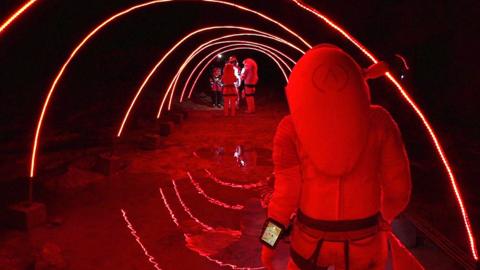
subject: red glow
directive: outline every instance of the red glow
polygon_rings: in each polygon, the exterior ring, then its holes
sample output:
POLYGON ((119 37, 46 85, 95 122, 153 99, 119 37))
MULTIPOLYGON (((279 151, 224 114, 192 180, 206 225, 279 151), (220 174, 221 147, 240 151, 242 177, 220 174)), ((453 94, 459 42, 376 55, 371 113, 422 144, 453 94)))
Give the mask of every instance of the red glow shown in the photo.
POLYGON ((0 27, 0 34, 19 16, 36 2, 38 0, 31 0, 26 3, 20 8, 11 15, 10 16, 0 27))
POLYGON ((142 242, 140 237, 137 233, 133 226, 129 220, 127 216, 127 214, 122 208, 121 210, 122 214, 125 221, 130 232, 134 237, 136 241, 143 251, 145 255, 148 259, 148 261, 152 264, 155 269, 160 270, 162 270, 161 269, 156 261, 154 257, 149 254, 148 251, 142 242))
POLYGON ((215 230, 210 226, 206 224, 202 222, 192 214, 190 208, 186 206, 180 195, 178 191, 178 189, 174 180, 172 180, 172 183, 177 197, 184 210, 189 216, 189 217, 206 230, 209 231, 215 230))
MULTIPOLYGON (((209 64, 214 60, 210 59, 204 66, 198 74, 196 78, 193 83, 189 92, 188 98, 190 98, 192 94, 198 80, 200 76, 204 71, 209 64)), ((223 51, 220 53, 223 53, 231 51, 247 49, 259 51, 260 50, 252 48, 246 47, 236 47, 236 48, 223 51)), ((195 71, 202 62, 208 58, 206 57, 200 62, 191 74, 185 83, 186 88, 188 84, 192 75, 193 75, 195 71)), ((287 83, 288 81, 288 77, 283 69, 281 68, 281 70, 286 81, 287 83)), ((281 66, 276 59, 266 54, 268 56, 280 67, 281 67, 281 66)))
MULTIPOLYGON (((206 61, 209 58, 211 58, 203 68, 197 77, 189 94, 189 98, 193 91, 193 87, 194 87, 199 77, 203 72, 208 65, 215 59, 214 55, 219 53, 222 54, 226 52, 242 49, 254 50, 263 53, 269 57, 275 62, 282 72, 286 80, 288 81, 288 77, 283 69, 281 65, 275 58, 275 57, 266 52, 264 49, 260 49, 252 47, 253 45, 248 46, 250 47, 235 47, 231 49, 226 50, 225 48, 233 46, 232 45, 228 45, 218 49, 211 53, 201 60, 190 74, 188 78, 185 83, 184 89, 186 88, 191 78, 202 62, 206 61)), ((162 110, 163 110, 164 104, 171 88, 171 85, 165 93, 163 98, 157 115, 157 119, 160 118, 162 110)))
POLYGON ((215 176, 215 175, 208 170, 206 169, 203 170, 207 173, 208 177, 218 184, 234 188, 245 189, 253 189, 264 185, 260 182, 255 183, 251 184, 239 184, 228 182, 223 181, 215 176))
MULTIPOLYGON (((239 26, 228 26, 215 26, 198 29, 191 32, 177 42, 164 54, 160 60, 151 70, 145 78, 131 102, 129 107, 123 119, 118 132, 117 133, 117 137, 120 137, 123 131, 126 122, 132 109, 136 102, 139 96, 153 75, 160 66, 169 55, 184 42, 189 38, 199 33, 206 31, 221 29, 233 29, 240 30, 249 31, 261 34, 267 36, 285 44, 295 49, 303 54, 305 52, 293 44, 279 37, 257 29, 239 26)), ((167 90, 167 91, 171 88, 171 84, 167 90)), ((185 89, 182 93, 182 99, 183 95, 185 89)), ((164 102, 162 100, 162 105, 164 102)), ((163 105, 160 106, 163 108, 163 105)))
POLYGON ((188 171, 187 174, 191 182, 196 189, 199 194, 200 194, 207 199, 210 203, 220 206, 224 208, 236 210, 241 210, 245 207, 242 205, 237 205, 239 204, 233 205, 232 205, 222 202, 207 195, 204 191, 200 186, 198 182, 197 183, 188 171))
MULTIPOLYGON (((436 134, 425 116, 418 106, 408 94, 401 84, 396 80, 392 74, 386 73, 387 77, 396 87, 402 96, 412 108, 420 119, 427 130, 432 140, 438 155, 439 155, 446 170, 457 201, 459 205, 467 233, 472 255, 475 260, 479 260, 474 236, 471 227, 470 221, 464 205, 462 196, 456 182, 456 179, 450 166, 448 160, 438 139, 436 134)), ((368 57, 372 62, 376 63, 379 61, 368 51, 369 50, 341 27, 316 10, 304 4, 299 0, 291 0, 305 10, 315 15, 341 34, 343 36, 350 41, 368 57)))
MULTIPOLYGON (((251 45, 255 45, 255 47, 263 47, 266 51, 272 55, 276 56, 275 52, 276 53, 281 55, 287 59, 294 64, 297 63, 288 56, 282 52, 271 47, 258 42, 254 42, 243 40, 238 40, 216 41, 218 40, 234 36, 243 36, 250 35, 263 36, 259 34, 255 34, 244 33, 238 34, 225 36, 215 39, 209 41, 204 43, 200 46, 195 49, 187 58, 181 66, 178 71, 173 80, 174 81, 173 85, 171 84, 167 91, 171 91, 171 99, 173 98, 174 92, 179 78, 181 73, 190 62, 195 56, 206 48, 220 44, 229 43, 246 44, 251 45), (275 53, 271 52, 274 51, 275 53)), ((291 71, 291 69, 285 62, 281 57, 275 57, 282 63, 291 71)), ((181 94, 180 101, 182 103, 185 91, 185 87, 181 94)), ((266 36, 262 37, 274 39, 273 38, 266 36)), ((170 99, 169 110, 170 108, 171 101, 170 99)))
MULTIPOLYGON (((89 34, 87 34, 71 53, 59 71, 52 84, 45 100, 38 120, 32 148, 30 170, 30 177, 33 178, 35 174, 35 166, 37 150, 40 133, 45 115, 51 98, 59 81, 67 67, 78 52, 94 35, 104 27, 122 16, 139 9, 149 6, 174 1, 172 0, 158 0, 154 1, 151 1, 141 4, 136 5, 117 13, 105 20, 94 28, 89 34)), ((311 45, 308 43, 296 33, 281 23, 261 13, 243 6, 228 2, 217 0, 198 0, 201 2, 207 2, 220 4, 233 7, 259 16, 275 24, 297 38, 311 49, 311 45)))
POLYGON ((247 27, 224 25, 226 26, 215 26, 207 27, 195 30, 186 35, 172 46, 162 57, 158 63, 153 67, 146 77, 137 91, 134 97, 131 102, 129 107, 123 119, 116 137, 120 137, 130 113, 134 106, 139 96, 153 75, 156 71, 169 55, 175 51, 178 47, 191 37, 201 32, 219 29, 231 29, 244 30, 256 32, 264 34, 269 34, 252 28, 247 27))
MULTIPOLYGON (((43 122, 50 100, 59 81, 68 65, 87 41, 106 25, 120 17, 135 10, 151 5, 167 2, 171 2, 173 0, 159 0, 137 5, 116 14, 100 24, 91 32, 77 45, 61 68, 53 82, 49 90, 43 105, 37 124, 32 148, 30 170, 30 177, 34 177, 35 173, 35 166, 38 143, 43 122)), ((463 200, 460 191, 457 186, 456 180, 447 158, 435 134, 428 121, 421 111, 403 88, 391 74, 387 74, 388 78, 397 88, 422 121, 428 132, 435 146, 436 151, 440 157, 448 174, 453 189, 462 214, 468 237, 473 258, 478 261, 478 255, 468 215, 464 207, 463 200)), ((339 26, 317 11, 305 5, 300 0, 291 0, 304 9, 314 14, 320 18, 331 27, 353 43, 370 59, 375 63, 377 62, 376 58, 361 44, 354 38, 339 26)), ((308 43, 297 34, 282 24, 258 12, 232 3, 214 0, 204 0, 201 2, 211 2, 231 6, 249 12, 253 13, 276 24, 303 42, 307 47, 311 47, 308 43)), ((0 33, 18 16, 28 7, 15 14, 3 24, 0 33)), ((33 4, 33 0, 29 2, 33 4)))
MULTIPOLYGON (((228 267, 232 269, 239 270, 255 270, 264 269, 264 267, 242 267, 232 264, 225 263, 221 261, 212 258, 201 251, 197 249, 194 249, 195 252, 201 256, 214 263, 222 267, 228 267)), ((177 228, 181 229, 178 220, 172 210, 164 194, 162 189, 160 188, 159 190, 163 201, 165 206, 170 214, 172 221, 176 224, 177 228)), ((186 242, 190 242, 187 240, 190 239, 189 235, 184 233, 183 234, 186 242)))

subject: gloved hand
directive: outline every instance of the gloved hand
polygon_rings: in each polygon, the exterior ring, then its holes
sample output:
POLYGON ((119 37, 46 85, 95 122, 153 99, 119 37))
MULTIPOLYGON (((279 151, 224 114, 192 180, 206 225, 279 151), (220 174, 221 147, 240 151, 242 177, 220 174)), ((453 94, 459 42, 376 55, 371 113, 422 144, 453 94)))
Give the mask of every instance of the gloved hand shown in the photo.
POLYGON ((276 251, 275 249, 271 249, 265 246, 262 246, 261 259, 263 266, 268 270, 274 270, 273 265, 273 259, 275 255, 276 251))

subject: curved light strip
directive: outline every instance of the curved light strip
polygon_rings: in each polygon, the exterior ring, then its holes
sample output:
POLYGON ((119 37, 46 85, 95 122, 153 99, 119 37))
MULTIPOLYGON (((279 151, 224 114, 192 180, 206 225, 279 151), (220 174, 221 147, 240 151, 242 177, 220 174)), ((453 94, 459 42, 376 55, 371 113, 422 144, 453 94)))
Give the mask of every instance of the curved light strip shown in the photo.
MULTIPOLYGON (((136 5, 115 14, 98 25, 87 35, 80 42, 71 53, 53 81, 43 105, 37 124, 32 149, 30 169, 30 177, 33 178, 35 174, 35 165, 38 142, 45 114, 51 98, 58 83, 64 72, 72 60, 83 46, 88 41, 99 31, 107 25, 119 18, 133 11, 149 6, 162 3, 173 2, 173 0, 156 0, 136 5)), ((247 8, 243 6, 228 2, 219 0, 197 0, 200 2, 216 3, 236 8, 254 14, 275 24, 297 38, 309 48, 312 46, 306 42, 302 37, 281 23, 257 11, 247 8)))
MULTIPOLYGON (((196 78, 191 88, 189 93, 188 98, 190 98, 196 84, 200 76, 204 71, 209 64, 214 60, 212 59, 208 61, 199 73, 196 78)), ((223 53, 236 50, 249 49, 244 47, 243 47, 239 47, 235 49, 231 49, 221 52, 222 53, 223 53)), ((282 72, 285 78, 285 80, 288 84, 288 77, 284 71, 282 69, 282 72)), ((188 81, 187 79, 186 84, 188 84, 189 80, 188 81)), ((279 65, 279 63, 276 64, 279 65)), ((200 66, 200 63, 199 64, 200 66)), ((193 75, 193 72, 192 73, 193 75)))
POLYGON ((183 200, 180 195, 176 184, 174 180, 172 180, 172 182, 177 198, 185 212, 189 215, 189 217, 202 227, 207 231, 214 231, 213 227, 210 226, 204 223, 194 216, 193 215, 191 212, 190 208, 186 206, 183 200))
MULTIPOLYGON (((171 91, 170 101, 169 105, 169 109, 170 109, 176 86, 180 77, 181 73, 195 56, 199 54, 202 51, 209 47, 221 44, 235 43, 237 45, 242 45, 244 44, 249 45, 253 45, 264 48, 268 52, 275 55, 279 54, 290 61, 294 65, 297 63, 287 55, 280 51, 272 47, 265 45, 261 43, 244 40, 225 40, 227 41, 209 42, 205 43, 197 48, 184 62, 177 72, 172 81, 173 85, 171 83, 167 91, 171 91)), ((290 72, 292 70, 285 61, 280 57, 276 57, 279 61, 285 65, 290 72)), ((180 102, 182 102, 184 97, 185 89, 184 87, 180 97, 180 102)))
MULTIPOLYGON (((265 50, 271 53, 275 52, 277 54, 281 55, 288 60, 294 65, 297 63, 294 60, 282 52, 276 49, 261 43, 244 40, 229 40, 225 41, 222 41, 210 43, 209 41, 207 45, 204 44, 192 53, 182 65, 174 78, 175 82, 172 87, 173 88, 171 96, 172 98, 179 78, 182 72, 186 66, 190 63, 191 59, 200 53, 200 52, 209 47, 221 44, 235 43, 240 44, 256 45, 265 48, 265 50)), ((278 57, 277 59, 281 62, 291 71, 291 68, 283 60, 283 59, 278 57)), ((181 94, 180 101, 182 103, 185 91, 185 87, 181 94)))
MULTIPOLYGON (((242 267, 232 264, 225 263, 221 261, 214 259, 207 255, 202 253, 198 250, 193 250, 198 254, 203 257, 212 262, 222 267, 230 267, 231 269, 238 270, 255 270, 266 269, 263 267, 242 267)), ((170 206, 163 192, 162 188, 159 189, 164 205, 170 214, 171 219, 176 225, 178 229, 181 229, 178 220, 170 206)), ((184 233, 183 234, 184 237, 187 242, 189 238, 190 240, 190 236, 184 233)))
POLYGON ((140 237, 129 220, 126 211, 125 211, 122 209, 121 208, 122 215, 125 221, 130 232, 134 237, 136 241, 143 251, 145 255, 148 259, 148 261, 152 264, 154 268, 158 270, 162 270, 156 261, 155 257, 151 256, 148 251, 142 242, 140 237))
POLYGON ((204 169, 208 177, 218 184, 229 187, 233 188, 244 189, 252 189, 257 188, 264 185, 262 182, 260 182, 249 184, 239 184, 230 182, 226 182, 222 180, 217 177, 207 169, 204 169))
POLYGON ((9 17, 0 27, 0 34, 19 16, 36 2, 38 0, 31 0, 26 3, 9 17))
POLYGON ((160 66, 170 54, 184 42, 191 37, 197 34, 207 31, 221 29, 231 29, 249 31, 257 33, 266 35, 274 38, 303 53, 305 53, 302 50, 293 44, 287 41, 269 33, 252 28, 240 26, 225 25, 223 26, 214 26, 197 29, 191 32, 175 43, 161 58, 155 65, 148 74, 145 78, 132 100, 128 109, 126 112, 119 129, 117 133, 117 137, 120 137, 121 135, 127 120, 138 98, 148 82, 153 75, 160 66))
MULTIPOLYGON (((240 49, 251 50, 259 51, 259 52, 263 53, 272 59, 277 65, 280 69, 285 78, 286 81, 288 81, 288 77, 283 69, 283 68, 279 62, 275 59, 275 57, 264 51, 266 50, 263 49, 253 48, 252 44, 248 47, 235 47, 231 49, 226 50, 228 49, 223 50, 223 47, 215 51, 208 55, 200 61, 191 73, 185 84, 187 86, 193 74, 200 65, 200 64, 206 60, 206 59, 211 58, 211 59, 206 65, 210 64, 213 60, 214 60, 213 55, 220 53, 223 53, 240 49)), ((169 93, 168 90, 165 94, 161 104, 157 115, 157 119, 160 118, 161 113, 166 99, 169 93)), ((200 77, 201 73, 205 70, 206 66, 205 66, 199 74, 200 77)), ((192 94, 193 88, 190 92, 190 96, 192 94)), ((230 47, 230 45, 226 45, 228 46, 223 46, 226 47, 230 47)), ((195 82, 195 84, 198 79, 198 76, 195 82)))
POLYGON ((187 172, 188 178, 189 176, 190 181, 197 191, 197 193, 202 195, 203 197, 207 199, 207 201, 213 204, 227 209, 238 210, 242 210, 245 206, 237 204, 235 205, 231 205, 213 198, 206 194, 204 190, 201 188, 199 183, 194 180, 194 179, 189 172, 187 172))
MULTIPOLYGON (((433 142, 438 155, 439 155, 446 170, 458 204, 460 208, 463 220, 468 236, 471 252, 474 259, 478 262, 479 258, 475 240, 473 234, 469 217, 464 205, 461 193, 457 185, 456 178, 450 165, 446 155, 430 123, 424 115, 420 108, 408 94, 407 92, 394 76, 387 71, 386 76, 396 87, 402 96, 412 108, 420 119, 427 130, 433 142)), ((368 57, 373 63, 377 63, 378 61, 368 49, 342 28, 317 10, 304 4, 299 0, 291 0, 300 7, 321 19, 331 27, 339 32, 343 36, 350 41, 368 57)))

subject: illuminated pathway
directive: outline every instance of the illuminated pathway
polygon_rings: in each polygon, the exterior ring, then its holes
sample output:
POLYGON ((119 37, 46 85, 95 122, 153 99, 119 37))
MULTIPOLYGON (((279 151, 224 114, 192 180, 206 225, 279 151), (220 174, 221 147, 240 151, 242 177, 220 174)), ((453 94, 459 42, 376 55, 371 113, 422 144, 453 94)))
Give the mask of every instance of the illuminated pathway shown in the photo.
MULTIPOLYGON (((187 105, 197 110, 189 113, 189 119, 175 129, 173 134, 162 139, 162 146, 157 150, 143 150, 132 142, 144 140, 142 136, 125 135, 129 142, 115 151, 118 157, 129 162, 127 168, 108 177, 71 165, 68 172, 58 178, 59 183, 74 183, 84 178, 95 179, 93 184, 71 196, 67 194, 56 196, 51 208, 52 214, 62 217, 64 221, 60 226, 42 228, 33 232, 32 237, 34 243, 53 242, 62 248, 72 269, 153 269, 172 270, 195 269, 204 270, 237 269, 255 269, 260 266, 258 234, 264 220, 265 213, 261 206, 260 197, 267 188, 265 179, 272 174, 271 143, 277 123, 286 112, 286 103, 267 104, 259 98, 257 115, 251 116, 240 113, 236 118, 224 118, 221 111, 192 103, 187 105), (243 148, 245 167, 241 167, 233 154, 240 144, 243 148), (243 209, 233 209, 238 204, 243 209)), ((150 134, 152 130, 143 129, 142 134, 150 134)), ((451 262, 440 261, 447 267, 451 262)), ((280 258, 287 259, 285 252, 280 258)), ((261 87, 259 91, 268 90, 261 87)), ((280 260, 277 264, 285 263, 280 260)))

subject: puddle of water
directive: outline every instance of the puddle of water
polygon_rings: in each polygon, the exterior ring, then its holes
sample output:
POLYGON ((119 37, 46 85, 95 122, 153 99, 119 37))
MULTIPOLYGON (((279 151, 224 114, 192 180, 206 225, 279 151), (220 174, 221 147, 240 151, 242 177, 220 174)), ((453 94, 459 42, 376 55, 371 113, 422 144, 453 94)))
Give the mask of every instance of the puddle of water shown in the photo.
POLYGON ((205 159, 224 165, 232 165, 239 168, 243 171, 247 172, 253 169, 258 166, 273 166, 271 155, 272 157, 272 151, 268 149, 259 147, 253 147, 246 145, 236 145, 235 147, 231 148, 223 146, 204 147, 196 150, 195 153, 199 158, 205 159))

